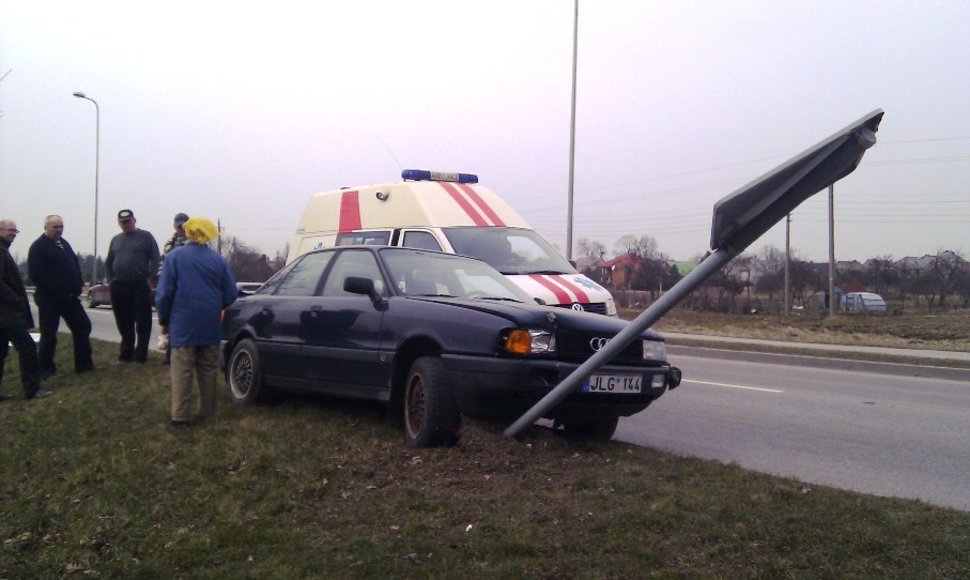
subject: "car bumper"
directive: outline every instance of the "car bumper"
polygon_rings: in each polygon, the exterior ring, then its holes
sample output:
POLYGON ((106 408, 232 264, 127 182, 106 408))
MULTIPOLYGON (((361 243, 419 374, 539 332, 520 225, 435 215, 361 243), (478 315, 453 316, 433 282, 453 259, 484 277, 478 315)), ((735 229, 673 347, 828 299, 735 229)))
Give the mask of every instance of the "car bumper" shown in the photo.
MULTIPOLYGON (((574 371, 580 365, 554 361, 502 359, 455 355, 443 355, 442 359, 449 374, 449 383, 453 385, 457 403, 462 413, 479 417, 515 417, 525 412, 574 371)), ((642 392, 633 394, 587 393, 579 387, 548 413, 546 417, 566 421, 631 415, 641 411, 664 393, 671 382, 671 367, 667 365, 652 367, 636 367, 607 365, 597 370, 595 374, 624 375, 641 375, 642 392), (655 375, 664 375, 663 385, 657 388, 650 388, 655 375)))

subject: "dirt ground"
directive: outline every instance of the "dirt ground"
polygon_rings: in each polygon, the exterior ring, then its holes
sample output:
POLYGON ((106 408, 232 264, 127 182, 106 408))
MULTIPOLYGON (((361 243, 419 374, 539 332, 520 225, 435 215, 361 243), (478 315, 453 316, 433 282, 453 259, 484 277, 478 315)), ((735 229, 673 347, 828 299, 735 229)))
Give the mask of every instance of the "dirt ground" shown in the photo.
MULTIPOLYGON (((667 332, 805 342, 937 350, 970 351, 970 310, 961 310, 930 314, 908 313, 897 315, 853 315, 841 314, 834 317, 820 318, 794 315, 789 317, 774 315, 730 315, 708 312, 702 312, 678 308, 670 312, 653 327, 660 332, 667 332)), ((621 318, 632 319, 639 311, 620 311, 621 318)))

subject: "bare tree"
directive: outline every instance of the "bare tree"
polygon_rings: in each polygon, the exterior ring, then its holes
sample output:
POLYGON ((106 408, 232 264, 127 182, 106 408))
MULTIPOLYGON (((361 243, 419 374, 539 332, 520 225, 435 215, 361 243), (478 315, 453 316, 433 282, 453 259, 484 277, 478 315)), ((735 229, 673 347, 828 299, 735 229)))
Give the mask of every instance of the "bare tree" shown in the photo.
POLYGON ((603 243, 596 240, 590 240, 586 238, 580 238, 577 242, 577 253, 579 256, 584 257, 591 261, 595 261, 601 259, 605 254, 605 246, 603 243))

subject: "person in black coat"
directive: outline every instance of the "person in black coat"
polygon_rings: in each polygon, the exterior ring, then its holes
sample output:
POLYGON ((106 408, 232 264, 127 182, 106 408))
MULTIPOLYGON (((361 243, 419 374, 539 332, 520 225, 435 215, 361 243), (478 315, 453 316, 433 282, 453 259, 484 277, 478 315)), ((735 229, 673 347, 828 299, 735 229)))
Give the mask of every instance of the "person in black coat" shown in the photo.
MULTIPOLYGON (((27 399, 43 398, 53 394, 40 386, 40 377, 36 346, 29 332, 34 324, 25 288, 17 265, 9 251, 9 247, 19 232, 14 221, 3 218, 0 222, 0 381, 2 381, 5 360, 8 353, 9 344, 13 344, 18 353, 22 386, 27 399)), ((0 401, 11 399, 9 395, 0 394, 0 401)))
POLYGON ((50 215, 45 218, 43 234, 31 245, 28 255, 28 271, 35 286, 34 301, 38 308, 40 326, 39 361, 42 380, 51 377, 56 373, 55 354, 60 319, 63 318, 72 334, 75 372, 81 373, 94 370, 90 340, 92 325, 80 301, 83 285, 79 260, 72 247, 63 237, 64 223, 60 215, 50 215))

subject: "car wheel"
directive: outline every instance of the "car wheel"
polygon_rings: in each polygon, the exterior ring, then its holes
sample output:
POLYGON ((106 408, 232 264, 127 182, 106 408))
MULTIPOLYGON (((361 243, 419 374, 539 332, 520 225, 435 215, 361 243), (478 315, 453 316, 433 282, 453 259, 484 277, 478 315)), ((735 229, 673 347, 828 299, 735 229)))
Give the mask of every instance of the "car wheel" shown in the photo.
POLYGON ((263 402, 267 399, 268 389, 264 383, 257 347, 251 339, 244 339, 237 344, 233 350, 226 371, 226 378, 231 400, 238 404, 250 405, 263 402))
POLYGON ((460 415, 452 391, 445 381, 446 373, 442 361, 436 357, 421 357, 413 363, 407 377, 404 394, 404 422, 405 436, 409 444, 417 448, 455 445, 457 441, 457 434, 460 421, 460 415))
POLYGON ((609 442, 613 437, 618 425, 619 417, 611 417, 590 422, 576 423, 564 423, 563 427, 566 435, 572 438, 601 442, 609 442))
POLYGON ((94 298, 92 294, 89 293, 87 296, 87 304, 88 308, 97 308, 98 305, 94 298))

